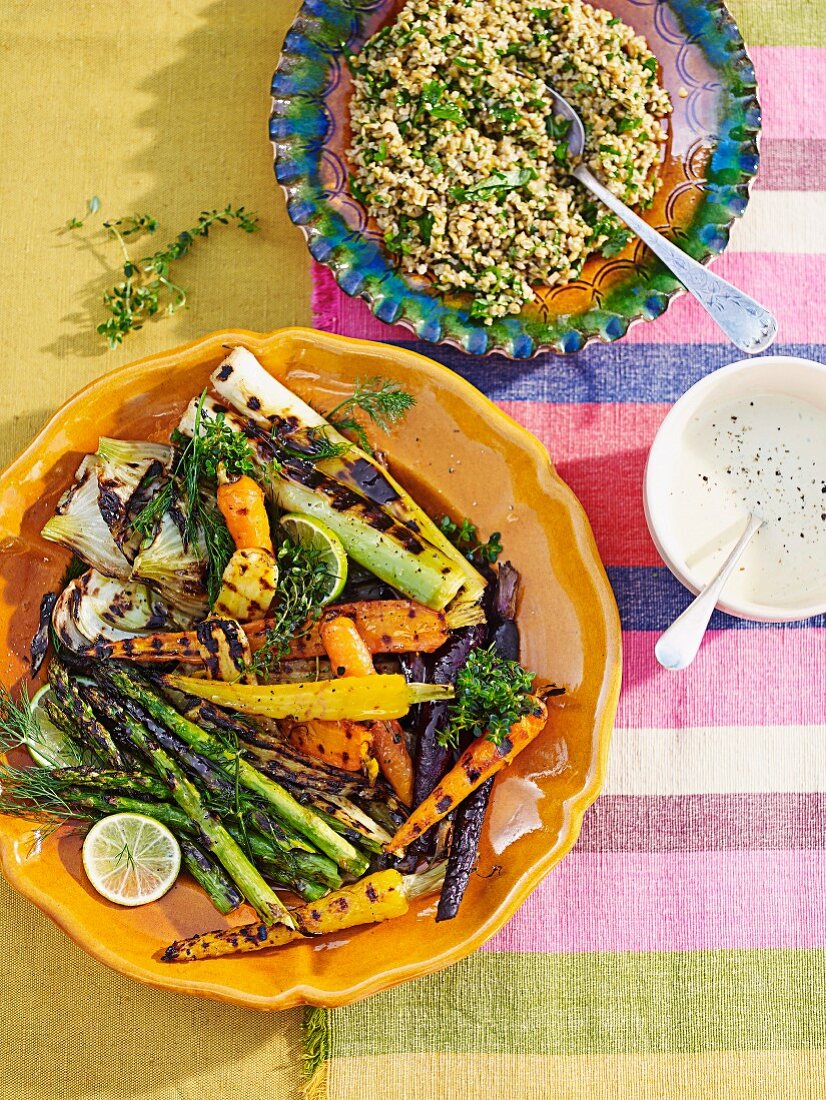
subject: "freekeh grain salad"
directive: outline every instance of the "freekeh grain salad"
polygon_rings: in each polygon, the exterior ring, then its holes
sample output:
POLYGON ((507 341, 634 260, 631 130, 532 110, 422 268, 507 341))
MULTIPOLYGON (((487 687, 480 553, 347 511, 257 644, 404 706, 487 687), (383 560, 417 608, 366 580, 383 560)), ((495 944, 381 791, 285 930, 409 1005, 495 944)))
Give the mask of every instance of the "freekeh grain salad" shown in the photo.
POLYGON ((665 136, 664 121, 672 108, 667 92, 657 83, 657 63, 643 38, 608 12, 575 0, 548 0, 539 8, 534 0, 409 0, 394 22, 375 34, 353 58, 351 189, 379 225, 386 246, 406 273, 430 276, 439 292, 471 292, 470 316, 484 322, 520 311, 534 296, 533 287, 574 281, 590 253, 618 254, 631 234, 570 176, 566 122, 551 113, 550 85, 578 109, 586 129, 586 162, 611 191, 632 207, 648 208, 660 182, 654 170, 665 136))

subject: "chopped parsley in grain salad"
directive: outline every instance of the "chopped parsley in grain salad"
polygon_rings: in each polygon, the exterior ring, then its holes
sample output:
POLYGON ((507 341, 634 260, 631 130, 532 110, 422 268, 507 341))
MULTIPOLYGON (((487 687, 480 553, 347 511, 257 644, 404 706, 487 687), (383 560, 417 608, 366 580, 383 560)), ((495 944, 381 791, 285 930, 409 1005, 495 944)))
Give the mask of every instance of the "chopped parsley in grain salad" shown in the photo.
POLYGON ((610 13, 576 0, 536 7, 536 0, 408 0, 395 22, 380 30, 353 59, 351 189, 378 223, 388 248, 405 272, 431 276, 439 291, 465 290, 472 294, 471 316, 484 322, 518 311, 534 297, 531 285, 551 285, 576 279, 588 254, 598 250, 614 256, 630 238, 627 230, 568 174, 566 122, 550 115, 549 84, 557 89, 579 112, 586 127, 586 161, 609 189, 631 206, 649 207, 659 183, 654 169, 665 135, 663 121, 672 108, 667 93, 657 82, 657 64, 644 39, 610 13))

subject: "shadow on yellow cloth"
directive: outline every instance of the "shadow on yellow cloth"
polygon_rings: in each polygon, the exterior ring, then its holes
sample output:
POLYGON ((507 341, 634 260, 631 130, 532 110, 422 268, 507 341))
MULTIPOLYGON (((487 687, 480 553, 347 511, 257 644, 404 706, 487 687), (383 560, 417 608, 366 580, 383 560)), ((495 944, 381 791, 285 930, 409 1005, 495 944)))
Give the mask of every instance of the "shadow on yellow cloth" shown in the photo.
MULTIPOLYGON (((10 461, 62 401, 93 377, 122 363, 229 325, 267 330, 309 320, 309 264, 302 236, 287 220, 282 196, 274 181, 267 129, 270 81, 283 35, 299 0, 159 0, 147 6, 99 3, 94 0, 8 0, 0 16, 0 40, 6 53, 0 109, 5 161, 0 276, 5 298, 0 323, 4 360, 0 375, 0 465, 10 461), (151 323, 110 353, 93 329, 103 318, 101 294, 118 279, 119 253, 101 234, 102 220, 145 211, 159 218, 159 232, 135 243, 135 257, 151 253, 195 221, 200 210, 240 203, 261 215, 262 231, 252 236, 221 227, 180 264, 181 283, 190 290, 190 308, 151 323), (77 234, 58 233, 70 217, 82 214, 92 194, 101 198, 102 212, 77 234)), ((109 971, 83 953, 0 878, 0 1100, 119 1100, 133 1096, 154 1100, 292 1100, 298 1089, 300 1012, 266 1015, 144 988, 109 971)))

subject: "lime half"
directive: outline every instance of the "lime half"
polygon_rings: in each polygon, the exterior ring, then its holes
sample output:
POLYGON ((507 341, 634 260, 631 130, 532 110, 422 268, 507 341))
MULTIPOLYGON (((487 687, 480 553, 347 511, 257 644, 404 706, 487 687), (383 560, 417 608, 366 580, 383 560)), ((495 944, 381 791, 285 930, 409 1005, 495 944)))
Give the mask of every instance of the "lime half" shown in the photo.
POLYGON ((31 713, 35 725, 26 731, 25 743, 34 761, 42 767, 57 767, 70 766, 80 763, 80 757, 77 748, 67 735, 52 722, 47 713, 45 704, 51 693, 51 687, 47 684, 39 689, 31 701, 31 713))
POLYGON ((312 516, 302 514, 292 513, 281 516, 280 523, 289 539, 294 542, 317 551, 325 568, 329 589, 324 599, 324 603, 329 603, 340 595, 346 584, 348 569, 347 554, 339 537, 323 523, 312 516))
POLYGON ((82 851, 83 865, 90 882, 101 895, 111 901, 126 906, 136 906, 152 902, 166 894, 177 878, 181 863, 180 847, 168 828, 153 818, 135 813, 120 813, 103 818, 94 825, 85 838, 82 851))

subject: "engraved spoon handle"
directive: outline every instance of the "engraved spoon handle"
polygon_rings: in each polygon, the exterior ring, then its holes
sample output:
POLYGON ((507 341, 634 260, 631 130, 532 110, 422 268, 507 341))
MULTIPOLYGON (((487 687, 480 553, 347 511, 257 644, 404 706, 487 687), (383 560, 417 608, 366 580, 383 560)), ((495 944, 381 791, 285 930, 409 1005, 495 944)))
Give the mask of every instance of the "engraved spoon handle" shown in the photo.
POLYGON ((714 578, 660 637, 655 646, 655 656, 663 667, 670 670, 679 670, 688 666, 696 656, 714 610, 724 587, 752 538, 764 521, 756 515, 751 515, 746 529, 714 578))
POLYGON ((712 318, 738 348, 750 354, 761 352, 773 344, 777 331, 777 323, 773 315, 750 297, 696 261, 655 230, 604 187, 584 165, 578 164, 571 173, 618 216, 672 272, 706 310, 712 318))

